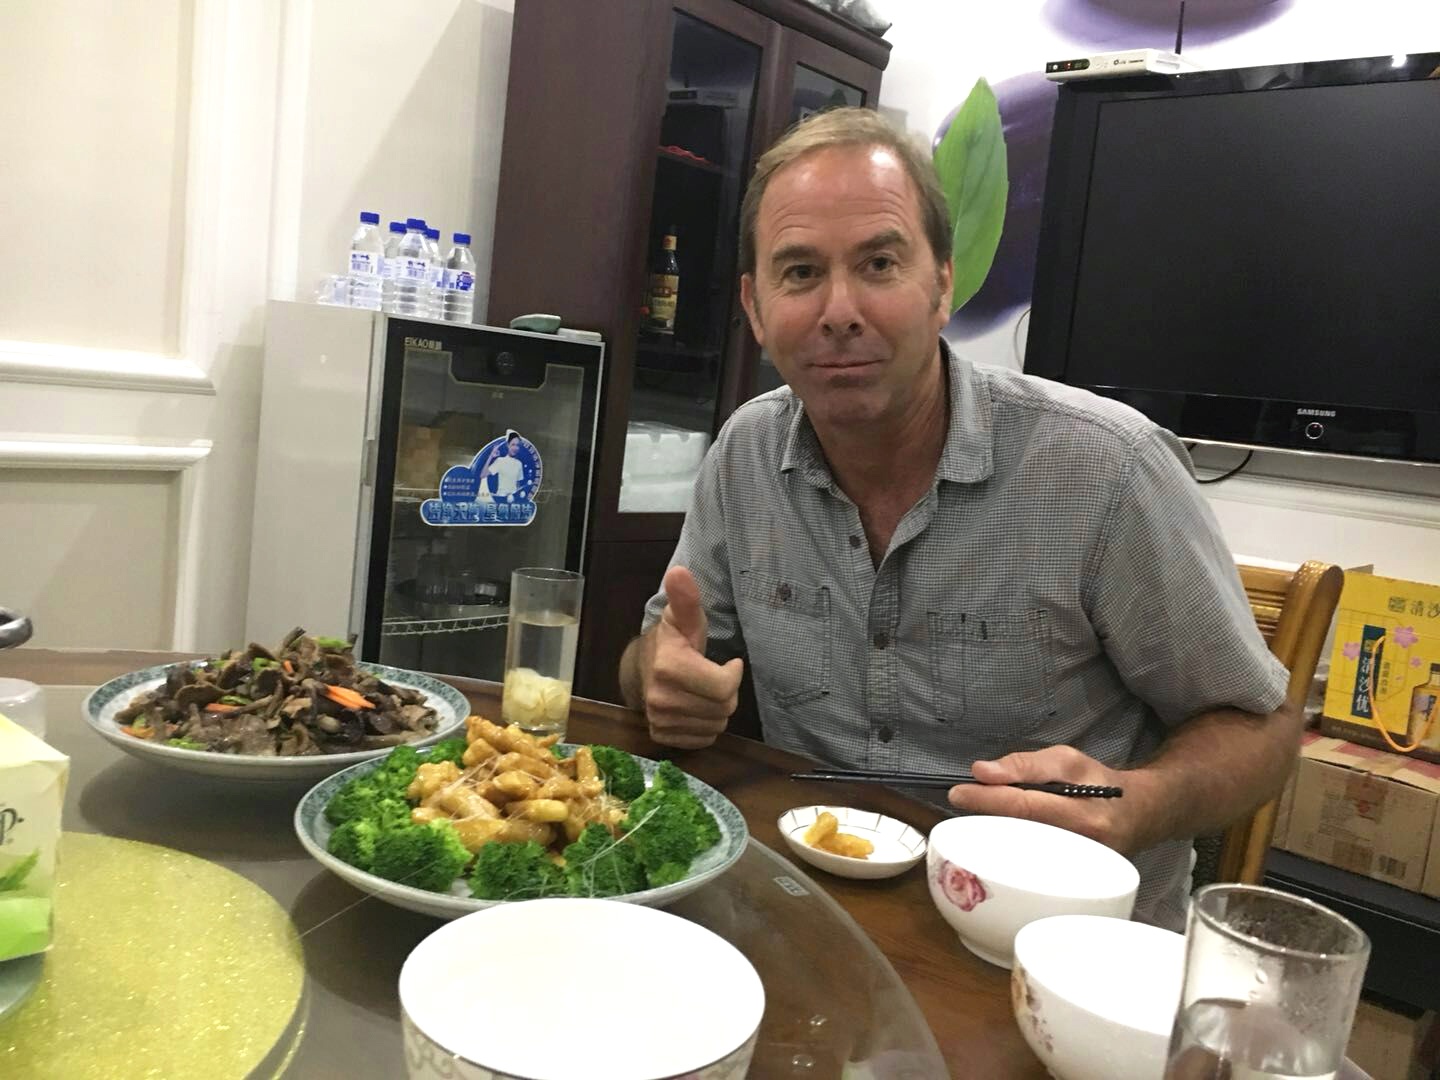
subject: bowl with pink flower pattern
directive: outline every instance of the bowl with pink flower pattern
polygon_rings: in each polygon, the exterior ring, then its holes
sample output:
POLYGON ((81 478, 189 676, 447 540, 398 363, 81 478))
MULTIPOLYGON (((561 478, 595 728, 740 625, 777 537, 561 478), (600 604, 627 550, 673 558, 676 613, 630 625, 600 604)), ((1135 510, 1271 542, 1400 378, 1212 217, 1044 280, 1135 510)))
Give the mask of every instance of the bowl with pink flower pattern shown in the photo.
POLYGON ((1128 859, 1094 840, 1051 825, 1021 819, 978 815, 947 819, 932 828, 927 847, 927 875, 931 899, 967 949, 985 961, 1008 969, 1012 965, 1014 937, 1023 926, 1042 917, 1065 914, 1087 914, 1129 919, 1139 882, 1139 873, 1128 859))

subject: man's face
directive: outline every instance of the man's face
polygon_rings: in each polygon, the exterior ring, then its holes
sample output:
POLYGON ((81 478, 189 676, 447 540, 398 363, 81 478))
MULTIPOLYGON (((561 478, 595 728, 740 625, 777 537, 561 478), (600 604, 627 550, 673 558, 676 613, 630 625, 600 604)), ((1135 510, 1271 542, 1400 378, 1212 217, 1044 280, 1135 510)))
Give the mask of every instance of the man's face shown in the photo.
POLYGON ((508 455, 513 457, 517 455, 519 446, 519 439, 513 438, 507 443, 508 455))
POLYGON ((804 403, 814 422, 825 426, 903 418, 920 386, 936 373, 937 334, 948 319, 952 264, 937 264, 925 238, 917 195, 901 162, 883 148, 845 147, 814 151, 773 174, 759 207, 756 231, 756 272, 741 279, 741 297, 756 337, 783 378, 804 403))

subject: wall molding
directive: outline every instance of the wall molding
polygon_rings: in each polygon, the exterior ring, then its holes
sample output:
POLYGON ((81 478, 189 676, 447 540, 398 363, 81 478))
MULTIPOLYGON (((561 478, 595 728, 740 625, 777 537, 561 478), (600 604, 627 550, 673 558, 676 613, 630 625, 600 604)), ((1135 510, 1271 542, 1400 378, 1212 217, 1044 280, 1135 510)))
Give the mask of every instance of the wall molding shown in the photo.
POLYGON ((184 472, 208 456, 214 446, 209 440, 196 440, 188 444, 111 443, 37 439, 0 438, 0 468, 28 468, 184 472))
POLYGON ((19 341, 0 341, 0 381, 5 381, 160 392, 215 395, 215 387, 206 372, 190 361, 160 354, 19 341))
POLYGON ((1368 489, 1309 481, 1254 476, 1233 478, 1204 492, 1211 501, 1250 504, 1282 509, 1347 517, 1413 527, 1440 529, 1440 499, 1395 492, 1378 492, 1368 489))

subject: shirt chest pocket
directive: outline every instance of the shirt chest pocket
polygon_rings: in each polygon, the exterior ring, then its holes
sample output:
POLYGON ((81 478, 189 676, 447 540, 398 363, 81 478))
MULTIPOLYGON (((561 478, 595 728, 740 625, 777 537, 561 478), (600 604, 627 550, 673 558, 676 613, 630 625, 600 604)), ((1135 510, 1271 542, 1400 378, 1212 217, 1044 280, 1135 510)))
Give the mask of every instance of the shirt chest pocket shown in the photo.
POLYGON ((1001 752, 1021 748, 1012 744, 1018 737, 1034 735, 1056 712, 1049 616, 1044 610, 1008 614, 965 612, 931 612, 927 614, 935 714, 937 721, 962 723, 966 735, 985 739, 1001 752))
POLYGON ((831 685, 831 609, 829 589, 750 570, 742 573, 738 605, 748 656, 758 689, 782 708, 794 707, 829 693, 831 685))

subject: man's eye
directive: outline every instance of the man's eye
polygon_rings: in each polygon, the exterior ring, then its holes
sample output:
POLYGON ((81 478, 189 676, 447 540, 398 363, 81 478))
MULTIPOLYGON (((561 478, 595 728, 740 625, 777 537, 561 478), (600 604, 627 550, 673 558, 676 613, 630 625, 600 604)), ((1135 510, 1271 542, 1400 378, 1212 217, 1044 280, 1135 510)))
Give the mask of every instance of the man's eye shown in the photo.
POLYGON ((872 256, 868 263, 869 268, 875 272, 886 272, 894 268, 896 264, 895 260, 891 257, 887 255, 872 256))
POLYGON ((787 267, 783 273, 782 278, 787 281, 803 281, 810 280, 814 275, 814 267, 807 265, 800 264, 787 267))

